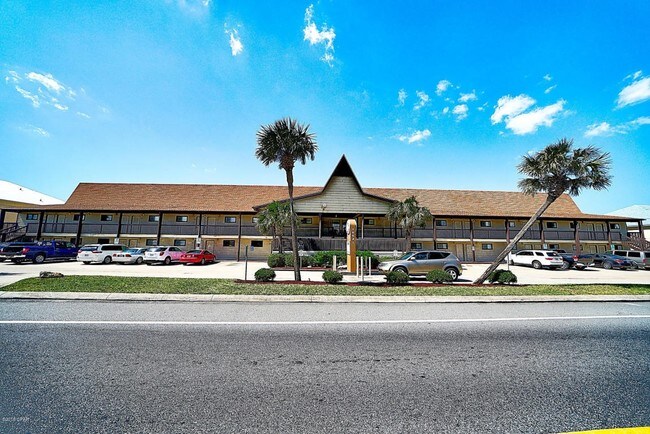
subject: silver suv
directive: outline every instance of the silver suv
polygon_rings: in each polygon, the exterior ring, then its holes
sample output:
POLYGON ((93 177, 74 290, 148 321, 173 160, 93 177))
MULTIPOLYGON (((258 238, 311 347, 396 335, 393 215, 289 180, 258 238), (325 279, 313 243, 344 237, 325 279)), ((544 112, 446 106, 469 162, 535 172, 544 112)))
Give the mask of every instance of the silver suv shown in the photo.
POLYGON ((635 263, 636 267, 640 269, 650 269, 650 251, 644 251, 622 250, 614 250, 612 253, 615 255, 622 256, 635 263))
POLYGON ((418 251, 414 252, 408 252, 398 259, 393 261, 381 262, 378 266, 378 270, 383 273, 387 273, 393 271, 401 271, 409 275, 425 275, 430 271, 435 269, 446 271, 455 281, 462 273, 462 265, 459 259, 453 253, 442 251, 418 251))

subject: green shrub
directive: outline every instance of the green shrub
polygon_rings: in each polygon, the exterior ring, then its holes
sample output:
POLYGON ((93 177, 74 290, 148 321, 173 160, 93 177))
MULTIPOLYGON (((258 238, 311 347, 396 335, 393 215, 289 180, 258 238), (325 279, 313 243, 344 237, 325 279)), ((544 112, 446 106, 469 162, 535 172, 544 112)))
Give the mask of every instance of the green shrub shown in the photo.
POLYGON ((294 262, 293 257, 293 253, 285 253, 284 256, 284 262, 286 267, 290 267, 293 268, 294 262))
POLYGON ((339 283, 343 279, 343 275, 340 273, 335 271, 329 270, 328 270, 324 272, 322 276, 324 281, 328 283, 333 284, 339 283))
POLYGON ((317 251, 313 256, 313 265, 324 267, 331 267, 333 264, 332 256, 337 256, 337 263, 342 264, 346 262, 347 255, 345 251, 317 251))
POLYGON ((268 266, 271 268, 283 267, 286 265, 285 258, 285 254, 274 253, 270 255, 269 256, 267 262, 268 266))
POLYGON ((409 280, 409 276, 405 273, 401 271, 392 271, 388 273, 385 276, 387 283, 394 285, 403 285, 407 284, 409 280))
POLYGON ((451 275, 445 271, 441 270, 431 270, 426 274, 426 279, 434 283, 446 283, 454 281, 451 275))
POLYGON ((275 271, 269 268, 262 268, 258 270, 257 270, 254 275, 256 281, 265 282, 272 281, 275 279, 276 275, 275 271))
POLYGON ((376 268, 380 261, 376 255, 370 251, 357 251, 356 256, 365 258, 370 257, 371 259, 371 266, 372 268, 376 268))
POLYGON ((508 270, 499 269, 494 271, 488 276, 488 280, 490 283, 507 284, 512 284, 517 283, 517 278, 515 274, 508 270))

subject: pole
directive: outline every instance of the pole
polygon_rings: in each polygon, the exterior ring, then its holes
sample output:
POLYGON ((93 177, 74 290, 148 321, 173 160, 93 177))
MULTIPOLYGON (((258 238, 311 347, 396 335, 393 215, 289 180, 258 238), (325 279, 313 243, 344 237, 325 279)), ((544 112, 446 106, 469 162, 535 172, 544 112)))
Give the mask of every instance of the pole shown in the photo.
POLYGON ((247 274, 248 258, 248 246, 246 246, 245 249, 245 274, 244 279, 246 282, 247 278, 247 274))

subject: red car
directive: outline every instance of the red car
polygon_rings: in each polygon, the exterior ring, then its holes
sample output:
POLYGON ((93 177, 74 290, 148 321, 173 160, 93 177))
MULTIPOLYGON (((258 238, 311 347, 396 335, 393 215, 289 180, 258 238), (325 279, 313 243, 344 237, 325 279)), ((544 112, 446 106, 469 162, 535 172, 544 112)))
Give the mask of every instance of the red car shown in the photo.
POLYGON ((191 250, 186 253, 182 254, 180 258, 180 262, 185 265, 192 264, 199 264, 203 265, 207 263, 214 263, 216 260, 216 256, 212 253, 206 250, 191 250))

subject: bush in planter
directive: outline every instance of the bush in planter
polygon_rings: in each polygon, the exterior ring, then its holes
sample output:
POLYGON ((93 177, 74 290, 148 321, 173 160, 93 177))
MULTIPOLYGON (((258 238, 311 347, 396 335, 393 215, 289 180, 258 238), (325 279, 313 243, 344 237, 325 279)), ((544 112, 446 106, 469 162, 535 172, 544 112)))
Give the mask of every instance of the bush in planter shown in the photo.
POLYGON ((271 268, 284 267, 286 263, 285 260, 285 254, 274 253, 270 255, 269 256, 267 262, 268 266, 271 268))
POLYGON ((432 270, 427 273, 426 278, 429 281, 433 283, 444 283, 453 282, 453 279, 451 275, 445 271, 441 270, 432 270))
POLYGON ((343 275, 340 273, 335 271, 329 270, 328 270, 324 272, 322 276, 324 281, 328 283, 333 284, 339 283, 343 279, 343 275))
POLYGON ((517 278, 515 274, 508 270, 497 269, 488 276, 488 280, 490 283, 507 284, 512 284, 517 283, 517 278))
POLYGON ((409 280, 409 276, 405 273, 401 271, 392 271, 388 273, 385 276, 387 283, 394 285, 403 285, 407 284, 409 280))
POLYGON ((370 257, 371 259, 371 266, 372 268, 376 268, 380 261, 376 255, 370 251, 357 251, 357 256, 359 257, 366 258, 370 257))
POLYGON ((273 281, 275 279, 276 275, 275 271, 269 268, 262 268, 258 270, 257 270, 254 275, 256 281, 263 282, 273 281))
POLYGON ((313 256, 313 265, 325 267, 330 267, 333 265, 333 261, 332 257, 337 255, 337 263, 342 264, 346 263, 347 256, 345 251, 316 251, 313 256))
MULTIPOLYGON (((287 253, 284 258, 285 264, 286 267, 290 267, 292 268, 294 264, 294 260, 293 255, 292 253, 287 253)), ((311 265, 313 265, 313 261, 312 256, 303 256, 302 255, 301 260, 302 267, 307 267, 311 265)))

